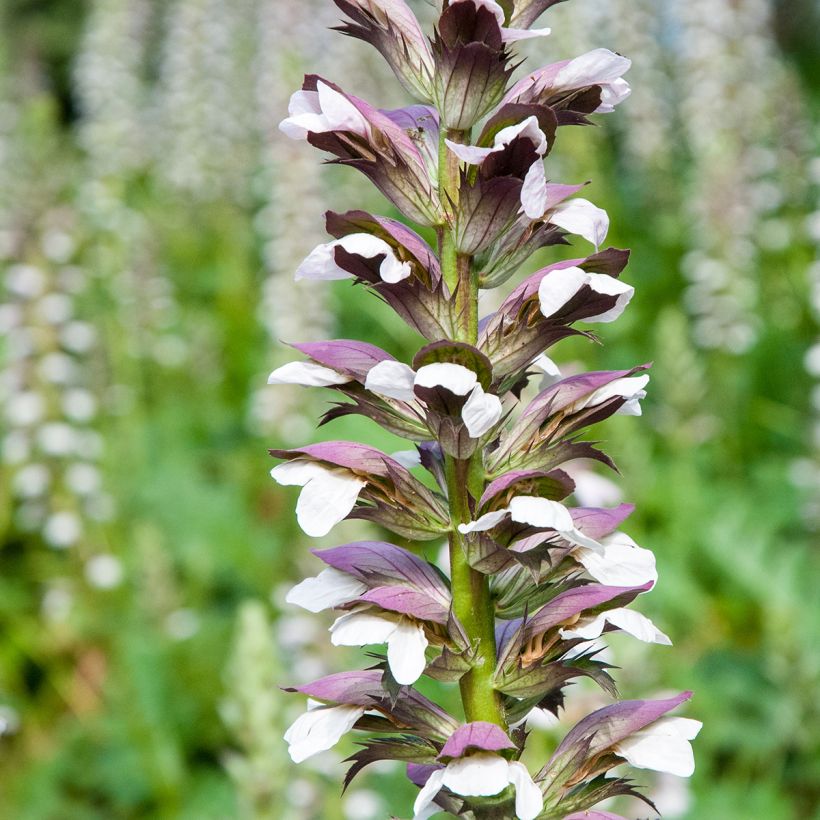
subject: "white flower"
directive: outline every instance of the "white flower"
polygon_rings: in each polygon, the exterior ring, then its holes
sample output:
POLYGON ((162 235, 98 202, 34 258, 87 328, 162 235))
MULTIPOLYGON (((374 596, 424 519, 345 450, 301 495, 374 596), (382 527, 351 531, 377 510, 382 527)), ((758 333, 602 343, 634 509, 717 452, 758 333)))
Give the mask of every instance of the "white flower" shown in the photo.
POLYGON ((498 525, 508 514, 513 521, 544 529, 553 529, 564 539, 574 544, 596 550, 601 548, 599 542, 587 537, 576 528, 569 510, 562 504, 547 499, 527 496, 517 496, 511 499, 509 507, 500 510, 487 513, 475 521, 459 525, 458 529, 463 534, 487 531, 498 525))
POLYGON ((558 204, 549 216, 549 222, 570 233, 578 235, 589 241, 597 250, 606 238, 609 227, 609 218, 607 212, 585 199, 577 198, 558 204))
POLYGON ((289 753, 292 760, 298 763, 318 753, 332 748, 353 726, 364 713, 364 707, 345 705, 330 706, 309 702, 308 710, 298 718, 287 730, 284 737, 289 746, 289 753))
POLYGON ((391 360, 384 360, 369 370, 364 385, 367 390, 383 396, 407 402, 415 400, 415 395, 413 389, 415 381, 415 372, 408 366, 400 362, 391 360))
POLYGON ((316 613, 354 600, 361 596, 367 590, 367 586, 351 575, 331 567, 327 567, 318 576, 305 579, 290 590, 286 597, 286 602, 297 605, 309 611, 316 613))
POLYGON ((371 259, 381 255, 385 257, 379 269, 381 279, 388 283, 394 284, 410 276, 412 272, 412 265, 408 262, 401 262, 396 256, 391 246, 382 239, 367 233, 354 233, 333 241, 317 246, 301 264, 294 275, 296 280, 306 279, 326 281, 351 278, 351 274, 337 265, 335 259, 335 248, 340 247, 349 253, 371 259))
POLYGON ((534 143, 536 153, 542 156, 546 153, 548 142, 546 136, 541 129, 536 116, 531 116, 517 124, 503 128, 495 135, 492 147, 480 147, 446 140, 447 147, 463 162, 468 164, 479 165, 491 154, 503 151, 513 140, 519 137, 527 137, 534 143))
POLYGON ((640 402, 646 395, 645 388, 650 379, 648 373, 633 377, 626 377, 614 380, 599 388, 589 395, 575 403, 566 413, 577 412, 583 409, 600 405, 613 398, 623 398, 627 401, 618 410, 618 414, 640 416, 642 412, 640 402))
POLYGON ((634 294, 634 288, 607 274, 589 273, 577 267, 569 267, 552 271, 543 277, 539 286, 539 299, 541 312, 545 317, 549 318, 560 312, 585 285, 595 293, 616 297, 616 303, 613 308, 595 316, 584 318, 585 322, 612 322, 621 315, 634 294))
POLYGON ((428 643, 422 626, 406 616, 385 612, 376 612, 367 606, 340 616, 330 628, 332 644, 338 646, 363 646, 371 644, 387 644, 387 658, 392 675, 399 684, 406 685, 413 684, 422 675, 427 663, 425 653, 428 643))
POLYGON ((295 459, 279 465, 271 470, 271 476, 282 486, 303 486, 296 507, 297 520, 303 531, 310 536, 317 537, 326 535, 333 527, 347 516, 353 508, 360 492, 367 482, 346 469, 326 467, 308 460, 295 459))
POLYGON ((614 752, 635 767, 650 769, 687 778, 693 774, 695 765, 693 751, 689 742, 696 737, 702 727, 702 723, 696 720, 680 717, 665 717, 614 745, 614 752))
POLYGON ((534 820, 543 809, 543 796, 539 788, 534 782, 525 766, 519 762, 510 762, 499 755, 491 752, 478 752, 450 761, 445 768, 434 771, 418 795, 414 805, 414 820, 422 820, 439 810, 432 803, 442 787, 462 796, 492 796, 500 793, 509 785, 513 785, 516 791, 515 806, 516 817, 520 820, 534 820))
POLYGON ((462 410, 462 418, 471 438, 479 438, 491 429, 500 420, 503 410, 501 400, 497 396, 485 393, 480 384, 476 384, 462 410))
POLYGON ((556 363, 549 357, 543 353, 532 362, 533 366, 537 367, 545 373, 545 380, 549 380, 550 383, 561 379, 562 375, 560 370, 556 363))
POLYGON ((447 362, 424 365, 416 373, 407 365, 393 361, 382 361, 369 371, 365 381, 365 387, 374 393, 407 402, 416 400, 414 387, 429 388, 442 387, 459 396, 469 396, 460 413, 471 438, 480 438, 500 420, 503 410, 501 402, 497 396, 485 393, 474 372, 461 365, 447 362))
POLYGON ((311 361, 295 361, 283 365, 272 372, 268 379, 268 384, 294 384, 304 386, 317 386, 324 387, 345 384, 353 379, 332 369, 311 361))
POLYGON ((601 87, 601 103, 595 113, 611 113, 615 106, 627 98, 631 92, 630 85, 621 77, 631 66, 630 60, 601 47, 571 60, 561 68, 550 84, 553 88, 565 90, 578 89, 594 84, 601 87))
POLYGON ((573 557, 582 564, 592 578, 606 586, 640 586, 650 582, 655 583, 658 578, 654 553, 650 550, 639 547, 629 536, 622 532, 617 532, 601 539, 599 547, 594 549, 578 547, 571 553, 573 557))
POLYGON ((363 137, 369 137, 369 126, 365 118, 351 102, 343 95, 322 82, 318 82, 316 91, 301 90, 294 93, 290 99, 289 110, 290 116, 280 123, 280 130, 293 140, 306 140, 309 132, 318 133, 325 133, 333 131, 346 131, 355 133, 363 137))
POLYGON ((593 640, 601 636, 608 623, 644 642, 671 645, 671 640, 662 632, 656 628, 652 621, 639 613, 625 608, 617 608, 596 615, 580 619, 570 627, 560 630, 561 637, 568 639, 579 638, 585 640, 593 640))

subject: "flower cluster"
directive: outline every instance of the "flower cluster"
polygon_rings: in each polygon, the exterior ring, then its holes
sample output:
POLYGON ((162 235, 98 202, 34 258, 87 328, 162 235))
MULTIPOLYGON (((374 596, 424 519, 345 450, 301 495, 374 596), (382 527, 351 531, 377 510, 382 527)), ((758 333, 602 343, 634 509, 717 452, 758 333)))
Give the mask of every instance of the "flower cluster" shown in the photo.
POLYGON ((629 95, 626 58, 603 49, 538 69, 514 83, 512 42, 550 32, 529 27, 555 0, 449 0, 429 41, 404 0, 335 0, 347 19, 340 30, 373 44, 417 102, 402 109, 380 111, 323 76, 307 76, 280 128, 364 173, 404 217, 436 232, 436 248, 403 222, 357 210, 325 216, 330 240, 310 253, 295 274, 301 280, 349 279, 382 298, 426 343, 408 363, 367 342, 348 340, 295 343, 303 357, 274 370, 270 383, 326 387, 342 397, 323 420, 359 413, 416 447, 389 455, 357 442, 333 441, 270 453, 282 461, 271 472, 278 484, 300 487, 296 517, 305 534, 321 538, 343 519, 369 519, 415 547, 366 540, 314 552, 326 567, 291 590, 288 601, 311 611, 338 610, 330 632, 333 645, 387 647, 365 671, 337 673, 294 689, 310 698, 308 709, 285 734, 295 762, 334 746, 351 729, 367 732, 344 783, 375 760, 406 762, 408 778, 420 788, 413 812, 418 820, 443 810, 457 816, 574 819, 612 795, 637 794, 628 778, 606 775, 622 762, 688 777, 694 766, 690 742, 701 726, 696 720, 667 715, 691 694, 655 701, 621 701, 593 713, 572 728, 540 771, 534 774, 520 761, 527 735, 522 726, 533 709, 559 713, 568 683, 587 677, 615 698, 618 692, 594 641, 614 630, 648 643, 670 644, 668 637, 630 605, 657 582, 654 556, 619 529, 633 507, 581 507, 567 464, 580 459, 614 465, 582 432, 617 413, 640 416, 649 367, 565 376, 544 351, 564 337, 593 334, 582 327, 615 321, 635 293, 621 278, 629 252, 605 247, 608 214, 577 194, 582 186, 551 182, 544 162, 564 127, 587 123, 594 113, 609 113, 629 95), (478 316, 478 292, 505 284, 534 251, 566 243, 572 234, 592 244, 590 254, 547 265, 517 284, 489 316, 478 316), (464 716, 449 713, 414 686, 422 676, 459 686, 464 716), (448 540, 448 573, 426 560, 424 546, 448 540))

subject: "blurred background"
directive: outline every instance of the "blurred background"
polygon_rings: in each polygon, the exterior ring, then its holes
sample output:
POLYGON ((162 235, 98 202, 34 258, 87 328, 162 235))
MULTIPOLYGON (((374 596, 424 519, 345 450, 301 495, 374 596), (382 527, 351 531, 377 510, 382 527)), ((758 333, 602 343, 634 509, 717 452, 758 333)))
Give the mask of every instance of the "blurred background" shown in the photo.
MULTIPOLYGON (((318 71, 382 106, 407 104, 397 84, 368 47, 328 31, 338 18, 330 0, 4 0, 0 14, 0 797, 0 818, 59 820, 110 818, 356 818, 407 816, 414 792, 396 766, 377 767, 340 797, 341 761, 353 743, 292 768, 280 735, 304 704, 277 688, 345 668, 357 659, 327 649, 326 620, 283 606, 290 583, 319 569, 292 517, 294 496, 271 483, 266 449, 321 438, 359 438, 390 450, 402 447, 367 421, 347 418, 317 432, 314 422, 328 396, 266 387, 266 375, 294 355, 281 341, 361 337, 407 357, 420 342, 381 305, 347 283, 295 286, 293 269, 323 236, 321 214, 326 208, 389 207, 350 172, 321 166, 315 150, 286 141, 275 129, 304 70, 318 71)), ((676 640, 674 650, 612 640, 622 693, 629 698, 696 689, 689 714, 706 722, 696 745, 699 768, 690 782, 641 775, 667 817, 706 820, 820 818, 820 537, 820 141, 817 130, 820 83, 820 9, 814 0, 571 0, 548 12, 554 35, 528 49, 530 68, 604 45, 632 57, 632 98, 594 129, 562 129, 548 176, 568 183, 593 179, 588 196, 612 215, 611 243, 634 250, 627 276, 638 292, 624 319, 602 331, 604 347, 567 341, 550 353, 566 368, 623 367, 654 359, 652 388, 642 420, 618 418, 598 430, 624 477, 598 475, 594 501, 638 503, 627 531, 657 554, 661 581, 642 609, 676 640)), ((563 727, 538 728, 537 750, 545 756, 571 720, 604 703, 601 693, 578 686, 563 727)), ((329 545, 372 532, 353 522, 338 527, 329 545)), ((569 253, 549 248, 531 268, 569 253)), ((634 806, 621 809, 634 819, 652 813, 634 806)), ((432 20, 433 7, 417 1, 419 16, 432 20)))

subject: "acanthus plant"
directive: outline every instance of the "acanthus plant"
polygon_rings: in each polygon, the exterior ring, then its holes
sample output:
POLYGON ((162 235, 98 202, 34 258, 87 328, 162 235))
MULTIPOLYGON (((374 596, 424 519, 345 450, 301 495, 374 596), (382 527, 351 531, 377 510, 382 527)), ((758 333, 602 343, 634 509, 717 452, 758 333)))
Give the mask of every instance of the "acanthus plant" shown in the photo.
POLYGON ((366 732, 344 784, 374 760, 401 760, 419 790, 415 820, 443 811, 471 818, 613 818, 613 814, 586 810, 615 795, 638 794, 630 780, 607 772, 623 763, 688 777, 694 766, 690 741, 701 727, 697 721, 667 714, 689 698, 688 692, 663 701, 619 701, 582 719, 534 776, 520 760, 527 737, 524 721, 535 708, 559 713, 568 683, 586 676, 617 698, 615 686, 593 640, 616 629, 647 642, 669 643, 669 638, 629 605, 656 584, 655 558, 618 529, 633 507, 587 508, 569 505, 575 484, 562 466, 578 458, 613 463, 579 433, 616 413, 639 415, 648 366, 563 377, 545 351, 563 337, 592 334, 575 326, 617 320, 634 293, 621 279, 629 252, 601 247, 608 231, 607 213, 576 195, 582 186, 549 182, 544 165, 560 130, 611 110, 629 95, 627 59, 603 49, 539 69, 511 85, 514 61, 509 43, 550 32, 528 28, 555 0, 445 0, 434 36, 428 41, 404 0, 334 0, 347 18, 341 31, 374 44, 418 103, 398 110, 377 110, 325 78, 308 75, 281 128, 364 173, 404 216, 438 237, 435 249, 403 222, 357 210, 326 215, 331 241, 315 249, 297 270, 297 279, 350 279, 374 292, 427 341, 409 364, 364 341, 341 340, 294 344, 304 358, 275 370, 269 382, 328 387, 345 397, 324 419, 359 413, 417 446, 415 451, 388 455, 362 443, 333 441, 271 453, 283 462, 271 471, 279 484, 300 486, 296 517, 306 534, 320 538, 345 518, 367 519, 418 545, 414 551, 375 540, 315 551, 327 568, 293 588, 287 600, 312 611, 339 609, 330 637, 334 645, 387 647, 367 670, 335 674, 295 689, 312 700, 285 736, 295 762, 332 747, 349 730, 366 732), (519 283, 490 316, 479 317, 478 291, 504 285, 536 249, 567 243, 569 233, 592 243, 593 254, 548 265, 519 283), (459 686, 464 717, 451 714, 413 687, 422 675, 459 686), (449 541, 449 575, 424 558, 424 546, 449 541), (534 377, 547 385, 519 412, 522 391, 534 377))

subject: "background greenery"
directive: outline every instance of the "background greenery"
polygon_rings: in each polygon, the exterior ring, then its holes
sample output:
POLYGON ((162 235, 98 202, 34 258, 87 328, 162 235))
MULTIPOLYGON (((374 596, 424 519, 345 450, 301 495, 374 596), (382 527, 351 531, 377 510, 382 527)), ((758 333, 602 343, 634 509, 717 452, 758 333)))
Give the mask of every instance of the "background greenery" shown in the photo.
MULTIPOLYGON (((309 148, 285 144, 274 131, 302 69, 316 67, 380 103, 402 104, 400 90, 362 45, 325 33, 335 18, 329 0, 286 5, 278 0, 8 0, 0 12, 0 375, 0 772, 0 818, 372 818, 407 814, 413 791, 395 768, 381 767, 339 798, 340 753, 291 769, 280 734, 302 706, 277 687, 346 667, 343 652, 329 653, 321 621, 281 606, 290 582, 316 569, 292 517, 293 496, 271 485, 266 448, 316 437, 363 438, 388 449, 402 447, 368 424, 347 420, 314 432, 321 399, 263 386, 268 371, 289 357, 282 343, 323 336, 367 338, 402 357, 418 342, 380 306, 347 284, 298 289, 289 281, 294 267, 322 237, 320 213, 328 206, 386 208, 374 193, 335 169, 321 171, 309 148)), ((654 359, 652 390, 642 420, 618 419, 600 431, 621 469, 623 497, 639 504, 628 531, 656 553, 662 580, 644 610, 676 640, 674 650, 614 644, 622 692, 631 698, 691 687, 697 692, 689 713, 704 721, 692 784, 652 783, 666 816, 715 820, 820 818, 820 613, 817 604, 820 503, 820 262, 820 155, 816 142, 819 10, 811 3, 713 0, 671 2, 573 0, 552 11, 553 37, 530 52, 541 63, 604 44, 632 56, 634 96, 598 129, 564 129, 552 160, 555 179, 595 181, 588 195, 612 215, 611 242, 634 250, 628 275, 638 293, 623 321, 602 331, 604 347, 570 342, 552 352, 563 366, 620 367, 654 359)), ((337 528, 335 542, 363 531, 353 523, 337 528)), ((561 733, 546 729, 540 742, 545 753, 561 733)), ((579 688, 578 704, 597 705, 595 693, 579 688)))

